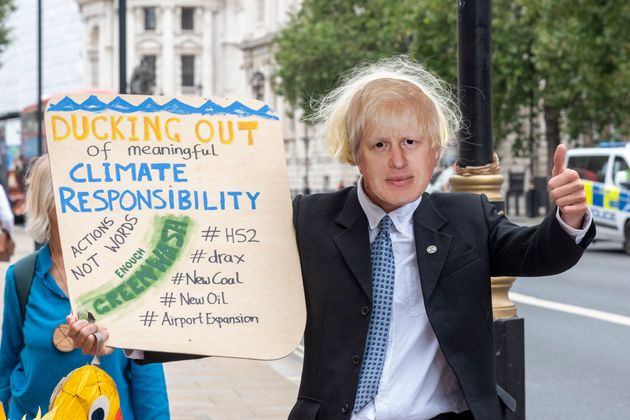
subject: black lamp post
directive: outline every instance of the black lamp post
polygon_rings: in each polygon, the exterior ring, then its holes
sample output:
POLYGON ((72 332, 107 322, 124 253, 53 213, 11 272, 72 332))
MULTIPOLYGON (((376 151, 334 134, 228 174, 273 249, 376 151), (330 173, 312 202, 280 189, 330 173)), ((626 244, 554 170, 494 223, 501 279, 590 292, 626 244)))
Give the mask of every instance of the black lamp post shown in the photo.
POLYGON ((37 156, 41 155, 43 150, 42 144, 43 138, 42 134, 43 128, 42 95, 42 0, 38 0, 37 3, 37 112, 36 116, 37 120, 37 156))
MULTIPOLYGON (((459 0, 458 5, 458 78, 459 100, 464 120, 468 123, 468 127, 460 133, 459 166, 473 176, 454 176, 450 184, 455 185, 453 179, 461 185, 466 185, 470 192, 487 189, 495 198, 488 196, 501 209, 503 204, 499 190, 502 180, 497 163, 489 166, 493 161, 492 128, 492 103, 491 74, 492 64, 491 41, 491 0, 459 0), (488 171, 484 168, 495 166, 488 171)), ((507 414, 506 419, 513 420, 525 420, 524 358, 524 320, 516 316, 516 309, 513 304, 505 306, 502 297, 511 303, 507 295, 513 281, 513 277, 492 278, 493 297, 495 362, 497 383, 517 401, 517 412, 507 414)))
POLYGON ((481 0, 477 1, 458 1, 458 77, 459 102, 464 118, 469 124, 460 134, 461 142, 459 156, 459 163, 461 167, 486 165, 492 161, 492 101, 491 78, 492 55, 491 50, 491 0, 481 0))

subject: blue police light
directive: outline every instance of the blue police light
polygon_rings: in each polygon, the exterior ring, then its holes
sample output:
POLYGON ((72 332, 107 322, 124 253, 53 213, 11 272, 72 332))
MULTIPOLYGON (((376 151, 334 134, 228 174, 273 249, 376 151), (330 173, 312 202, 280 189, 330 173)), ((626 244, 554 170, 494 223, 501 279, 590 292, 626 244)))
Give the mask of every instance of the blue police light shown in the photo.
POLYGON ((599 145, 597 146, 602 147, 610 148, 617 147, 630 147, 630 143, 629 142, 619 141, 603 141, 597 144, 599 145))

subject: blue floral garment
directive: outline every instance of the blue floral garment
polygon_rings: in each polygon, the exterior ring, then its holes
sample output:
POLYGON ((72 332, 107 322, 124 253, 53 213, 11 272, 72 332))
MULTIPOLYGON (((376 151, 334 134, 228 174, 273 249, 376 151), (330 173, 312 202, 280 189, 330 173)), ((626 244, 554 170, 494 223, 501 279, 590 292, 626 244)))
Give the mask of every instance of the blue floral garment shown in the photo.
MULTIPOLYGON (((40 406, 43 414, 48 411, 49 399, 59 380, 74 369, 90 363, 93 357, 84 355, 78 350, 67 353, 60 352, 53 346, 52 333, 58 325, 65 322, 66 315, 70 313, 70 301, 48 272, 52 263, 49 247, 45 245, 39 250, 36 268, 26 312, 26 321, 22 324, 14 277, 14 266, 9 267, 6 277, 4 300, 4 312, 0 350, 0 398, 10 419, 21 419, 26 413, 28 420, 35 416, 40 406)), ((169 407, 162 364, 138 365, 125 357, 123 351, 116 349, 113 354, 101 358, 101 367, 116 381, 124 420, 169 419, 169 407)))

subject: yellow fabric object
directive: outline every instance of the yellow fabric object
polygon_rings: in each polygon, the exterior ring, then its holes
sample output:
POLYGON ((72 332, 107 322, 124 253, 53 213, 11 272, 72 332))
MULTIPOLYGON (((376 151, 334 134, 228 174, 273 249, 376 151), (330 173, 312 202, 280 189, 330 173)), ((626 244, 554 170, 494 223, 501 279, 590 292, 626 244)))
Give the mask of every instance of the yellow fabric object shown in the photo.
MULTIPOLYGON (((41 409, 39 409, 37 414, 35 418, 34 416, 34 420, 54 420, 55 412, 56 410, 54 409, 42 417, 41 414, 41 409)), ((25 415, 22 419, 22 420, 26 420, 26 416, 25 415)))
POLYGON ((0 420, 6 420, 6 415, 4 411, 3 405, 0 401, 0 420))
POLYGON ((119 397, 115 383, 111 377, 101 369, 93 365, 86 365, 73 371, 60 381, 52 395, 49 411, 55 410, 54 420, 70 419, 83 420, 122 420, 119 397))

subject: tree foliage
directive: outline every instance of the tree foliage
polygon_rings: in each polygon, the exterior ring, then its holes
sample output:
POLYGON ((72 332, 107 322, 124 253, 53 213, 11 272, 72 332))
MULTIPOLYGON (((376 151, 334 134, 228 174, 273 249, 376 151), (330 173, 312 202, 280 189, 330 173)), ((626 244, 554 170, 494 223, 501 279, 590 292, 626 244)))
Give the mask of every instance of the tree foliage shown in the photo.
MULTIPOLYGON (((548 129, 564 133, 574 139, 581 134, 588 139, 608 136, 610 127, 617 127, 619 135, 628 134, 624 126, 628 118, 627 112, 630 101, 627 92, 630 75, 628 64, 630 49, 630 33, 627 28, 630 17, 630 3, 620 0, 611 1, 563 0, 521 0, 535 26, 536 37, 532 50, 538 85, 536 92, 538 102, 542 107, 548 129)), ((552 148, 559 143, 559 136, 551 136, 547 133, 548 147, 552 148)))
POLYGON ((13 8, 12 0, 0 0, 0 53, 2 53, 5 47, 9 41, 9 31, 6 25, 6 19, 13 8))
MULTIPOLYGON (((625 135, 630 129, 627 111, 630 107, 630 96, 627 92, 630 78, 630 33, 627 29, 630 18, 630 2, 621 0, 493 0, 493 114, 495 142, 510 133, 516 133, 515 149, 526 150, 530 139, 530 123, 536 123, 534 116, 542 114, 546 119, 548 144, 554 149, 562 134, 574 140, 581 135, 591 138, 612 134, 625 135), (612 126, 617 132, 608 133, 612 126)), ((422 62, 430 69, 455 86, 457 71, 457 8, 455 3, 441 0, 304 0, 302 8, 292 15, 289 23, 278 36, 276 59, 278 66, 277 91, 293 105, 302 109, 307 116, 312 112, 311 99, 317 99, 331 90, 344 72, 361 62, 399 54, 406 54, 422 62)))
POLYGON ((293 13, 289 23, 277 39, 277 48, 276 59, 278 66, 276 90, 293 105, 302 108, 306 117, 312 113, 311 100, 316 100, 333 88, 343 73, 359 63, 392 55, 406 53, 408 49, 407 41, 410 34, 399 18, 411 1, 401 0, 394 2, 386 0, 363 1, 341 0, 304 0, 301 9, 293 13))

